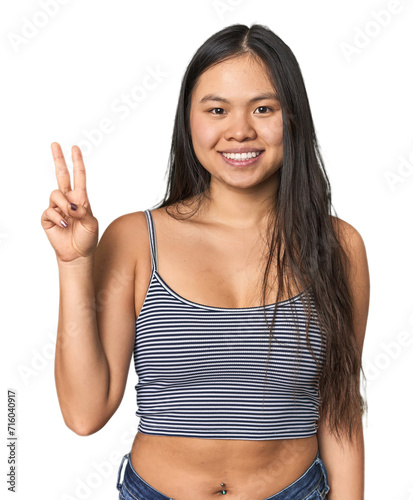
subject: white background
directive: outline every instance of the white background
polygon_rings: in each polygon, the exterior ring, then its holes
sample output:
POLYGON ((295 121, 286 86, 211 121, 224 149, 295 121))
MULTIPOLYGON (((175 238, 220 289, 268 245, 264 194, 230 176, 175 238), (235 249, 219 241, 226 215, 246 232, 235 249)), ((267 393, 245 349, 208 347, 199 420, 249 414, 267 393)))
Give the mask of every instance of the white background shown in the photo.
POLYGON ((125 396, 117 412, 102 430, 88 437, 79 437, 65 426, 58 404, 54 380, 54 345, 58 316, 58 277, 55 256, 39 221, 57 184, 50 146, 54 140, 62 144, 71 173, 70 147, 76 143, 84 150, 89 198, 102 235, 109 223, 122 214, 148 209, 162 199, 175 110, 182 76, 196 49, 213 33, 233 23, 267 25, 291 47, 300 64, 304 76, 318 136, 332 186, 333 203, 339 217, 353 225, 361 233, 367 249, 371 281, 371 300, 363 360, 368 382, 369 417, 365 425, 366 472, 366 500, 413 500, 413 447, 411 382, 413 378, 412 229, 413 188, 412 88, 413 8, 411 0, 392 1, 262 0, 187 0, 140 2, 129 0, 105 1, 1 1, 1 152, 0 215, 2 379, 1 402, 2 464, 1 497, 46 500, 115 499, 118 467, 122 456, 130 450, 137 425, 134 385, 138 382, 131 363, 125 396), (7 493, 6 388, 17 391, 18 467, 17 494, 7 493), (123 115, 116 109, 116 102, 142 83, 147 73, 158 70, 164 74, 157 86, 123 115), (99 139, 89 133, 107 119, 113 127, 99 139))

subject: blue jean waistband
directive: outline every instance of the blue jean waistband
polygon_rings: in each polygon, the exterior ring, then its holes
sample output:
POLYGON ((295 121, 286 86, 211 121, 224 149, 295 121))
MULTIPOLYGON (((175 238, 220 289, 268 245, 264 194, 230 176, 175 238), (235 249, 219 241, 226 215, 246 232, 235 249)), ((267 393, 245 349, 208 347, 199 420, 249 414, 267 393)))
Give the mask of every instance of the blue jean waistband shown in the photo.
POLYGON ((317 449, 317 455, 313 462, 309 467, 298 479, 277 493, 265 499, 266 500, 300 500, 305 498, 314 491, 317 490, 324 499, 330 489, 329 487, 327 471, 325 465, 321 459, 317 449))
POLYGON ((123 456, 119 469, 118 474, 117 488, 120 490, 124 482, 129 493, 135 497, 143 499, 142 494, 149 495, 144 497, 153 500, 174 500, 174 499, 166 496, 147 483, 144 479, 140 477, 133 467, 130 457, 130 452, 123 456), (123 481, 121 483, 120 479, 123 462, 127 459, 123 481))

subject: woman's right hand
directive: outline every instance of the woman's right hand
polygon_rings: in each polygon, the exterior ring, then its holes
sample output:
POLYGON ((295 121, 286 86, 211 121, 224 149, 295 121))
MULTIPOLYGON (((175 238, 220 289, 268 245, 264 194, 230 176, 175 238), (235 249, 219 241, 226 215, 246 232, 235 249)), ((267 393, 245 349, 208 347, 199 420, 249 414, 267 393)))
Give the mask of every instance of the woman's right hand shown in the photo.
POLYGON ((58 143, 52 142, 51 148, 54 159, 58 188, 50 193, 49 206, 43 213, 41 217, 41 223, 51 244, 55 251, 58 262, 67 263, 73 262, 80 258, 92 257, 96 249, 98 241, 98 221, 93 215, 86 192, 86 174, 81 152, 78 146, 72 146, 72 153, 74 176, 74 186, 72 190, 70 176, 61 147, 58 143), (71 202, 77 206, 77 211, 71 208, 71 202), (67 227, 62 226, 62 219, 67 223, 67 227))

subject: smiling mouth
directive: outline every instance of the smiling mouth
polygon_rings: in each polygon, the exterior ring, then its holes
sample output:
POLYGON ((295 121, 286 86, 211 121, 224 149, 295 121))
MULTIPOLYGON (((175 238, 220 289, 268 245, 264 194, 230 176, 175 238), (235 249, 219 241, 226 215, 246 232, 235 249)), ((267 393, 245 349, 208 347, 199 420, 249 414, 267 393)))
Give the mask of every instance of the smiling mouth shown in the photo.
POLYGON ((255 152, 256 151, 252 152, 242 153, 229 153, 221 152, 220 154, 226 158, 229 159, 242 162, 242 161, 246 161, 257 157, 262 154, 263 151, 259 151, 255 152))

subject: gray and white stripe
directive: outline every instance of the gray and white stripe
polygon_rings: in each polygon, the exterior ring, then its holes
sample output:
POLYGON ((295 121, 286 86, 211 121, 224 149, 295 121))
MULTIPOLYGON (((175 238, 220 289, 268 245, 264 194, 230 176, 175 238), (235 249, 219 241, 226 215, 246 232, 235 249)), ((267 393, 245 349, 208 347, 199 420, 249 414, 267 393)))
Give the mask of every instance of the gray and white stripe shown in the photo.
MULTIPOLYGON (((264 307, 240 308, 220 308, 195 303, 180 296, 165 283, 157 271, 156 237, 151 212, 146 210, 151 245, 152 273, 145 300, 136 323, 136 335, 134 349, 134 362, 139 381, 136 385, 138 410, 136 414, 140 419, 138 430, 146 434, 221 439, 264 440, 308 437, 317 433, 318 407, 319 403, 317 366, 308 348, 305 336, 306 310, 300 299, 305 292, 278 303, 276 317, 263 404, 265 371, 269 342, 269 332, 264 317, 264 307)), ((316 312, 311 298, 312 317, 308 333, 313 352, 322 364, 325 359, 325 346, 315 320, 316 312)), ((275 304, 265 306, 267 320, 270 324, 275 304)))

